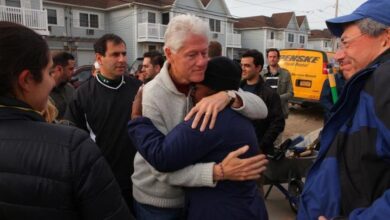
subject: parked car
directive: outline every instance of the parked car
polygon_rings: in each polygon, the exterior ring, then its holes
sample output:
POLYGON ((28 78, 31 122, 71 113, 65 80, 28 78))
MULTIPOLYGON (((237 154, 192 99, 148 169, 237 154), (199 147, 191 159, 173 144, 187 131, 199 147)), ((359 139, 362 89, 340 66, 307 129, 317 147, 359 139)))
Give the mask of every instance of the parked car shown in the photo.
POLYGON ((136 74, 142 70, 143 57, 139 57, 135 60, 134 60, 130 66, 128 71, 130 75, 135 76, 136 76, 136 74))
POLYGON ((70 82, 75 88, 77 88, 85 81, 91 77, 92 77, 92 69, 93 69, 92 65, 82 65, 84 66, 76 67, 70 82))

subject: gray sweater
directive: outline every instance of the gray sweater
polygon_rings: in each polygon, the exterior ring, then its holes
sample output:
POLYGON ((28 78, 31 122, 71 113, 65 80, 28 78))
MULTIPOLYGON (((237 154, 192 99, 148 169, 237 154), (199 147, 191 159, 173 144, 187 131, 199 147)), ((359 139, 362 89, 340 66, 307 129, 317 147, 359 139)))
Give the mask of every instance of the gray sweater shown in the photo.
MULTIPOLYGON (((214 187, 213 176, 213 169, 214 163, 196 164, 171 173, 161 173, 157 171, 137 152, 134 161, 134 174, 132 175, 133 185, 133 194, 135 199, 140 203, 154 206, 162 208, 175 208, 184 206, 184 193, 179 186, 192 187, 197 187, 201 186, 214 187)), ((190 97, 185 95, 177 90, 169 75, 168 70, 169 63, 165 63, 160 73, 150 82, 144 86, 142 103, 143 109, 143 116, 150 118, 157 129, 166 134, 182 121, 187 113, 191 109, 192 104, 190 97)), ((241 91, 237 93, 242 98, 244 105, 240 108, 235 110, 252 119, 256 119, 265 118, 267 114, 267 109, 264 103, 258 96, 241 91)))

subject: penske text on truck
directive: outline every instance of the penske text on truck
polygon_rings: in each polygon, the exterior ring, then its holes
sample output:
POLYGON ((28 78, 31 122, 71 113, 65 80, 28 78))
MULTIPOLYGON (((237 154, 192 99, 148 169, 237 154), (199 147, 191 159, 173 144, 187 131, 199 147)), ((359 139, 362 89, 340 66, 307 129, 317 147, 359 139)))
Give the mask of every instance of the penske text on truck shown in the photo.
POLYGON ((285 49, 280 51, 280 58, 279 65, 283 68, 287 69, 291 74, 294 96, 291 102, 300 104, 315 103, 319 103, 323 83, 327 78, 328 70, 327 72, 328 57, 326 53, 322 51, 315 50, 299 49, 285 49))

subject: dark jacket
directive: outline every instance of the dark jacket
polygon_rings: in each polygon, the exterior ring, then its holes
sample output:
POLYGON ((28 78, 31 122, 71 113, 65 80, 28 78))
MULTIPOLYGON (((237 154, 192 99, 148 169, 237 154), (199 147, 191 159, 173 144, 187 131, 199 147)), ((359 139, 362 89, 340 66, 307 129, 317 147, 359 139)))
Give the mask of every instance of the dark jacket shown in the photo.
POLYGON ((50 96, 54 103, 58 111, 58 114, 57 119, 63 119, 68 105, 71 101, 75 92, 75 90, 70 83, 63 83, 53 88, 52 93, 51 91, 50 96))
MULTIPOLYGON (((218 114, 217 121, 213 129, 200 132, 198 127, 196 130, 191 128, 192 120, 181 123, 177 126, 165 137, 152 123, 149 119, 141 117, 129 122, 129 134, 133 137, 137 144, 137 148, 142 156, 153 166, 158 170, 164 172, 174 171, 199 162, 214 162, 219 163, 231 152, 244 145, 250 145, 249 150, 241 157, 249 157, 258 154, 258 149, 254 129, 249 120, 229 108, 226 108, 218 114)), ((258 193, 257 186, 255 181, 230 181, 226 180, 218 183, 215 188, 205 187, 196 187, 184 188, 186 199, 186 208, 188 211, 188 220, 216 220, 220 219, 227 220, 231 219, 262 220, 268 219, 266 208, 263 200, 258 193)))
POLYGON ((23 102, 10 98, 0 97, 0 219, 4 220, 45 219, 69 220, 82 219, 132 219, 125 203, 121 196, 120 190, 108 165, 97 147, 90 139, 86 133, 77 128, 46 123, 42 117, 23 102))
MULTIPOLYGON (((294 96, 292 82, 291 76, 290 72, 286 69, 279 67, 276 76, 280 77, 279 78, 277 88, 277 92, 280 96, 282 109, 284 114, 285 118, 287 118, 289 113, 288 101, 294 96)), ((264 68, 261 74, 264 80, 268 77, 272 77, 272 75, 269 70, 269 67, 265 68, 264 68)))
POLYGON ((390 73, 390 50, 388 50, 367 67, 353 76, 346 84, 339 100, 331 110, 332 115, 323 128, 321 139, 321 146, 317 160, 311 169, 306 180, 299 208, 298 219, 306 220, 317 219, 319 215, 325 215, 328 219, 338 216, 346 216, 349 220, 387 219, 390 215, 390 110, 390 73))
MULTIPOLYGON (((255 86, 255 94, 259 96, 265 103, 267 107, 268 111, 268 115, 265 119, 255 120, 252 121, 254 125, 260 149, 267 154, 273 154, 274 142, 280 133, 283 132, 285 125, 285 120, 283 112, 281 105, 280 96, 273 90, 269 87, 265 85, 262 78, 259 78, 259 82, 255 86)), ((242 81, 240 86, 243 90, 246 85, 247 85, 246 81, 242 81)))

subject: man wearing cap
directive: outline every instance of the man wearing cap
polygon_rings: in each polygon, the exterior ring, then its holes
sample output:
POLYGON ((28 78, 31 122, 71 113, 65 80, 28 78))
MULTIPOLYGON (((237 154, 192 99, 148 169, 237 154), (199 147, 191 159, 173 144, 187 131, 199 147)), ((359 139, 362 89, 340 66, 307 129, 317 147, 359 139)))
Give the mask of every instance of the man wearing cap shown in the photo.
POLYGON ((390 8, 390 0, 369 0, 357 8, 352 14, 328 20, 327 25, 330 31, 336 36, 341 37, 341 46, 335 57, 349 80, 346 84, 338 102, 332 110, 332 115, 323 129, 321 140, 321 146, 317 160, 309 172, 301 198, 298 219, 351 219, 387 219, 390 214, 390 117, 390 86, 390 29, 390 14, 386 9, 390 8))

